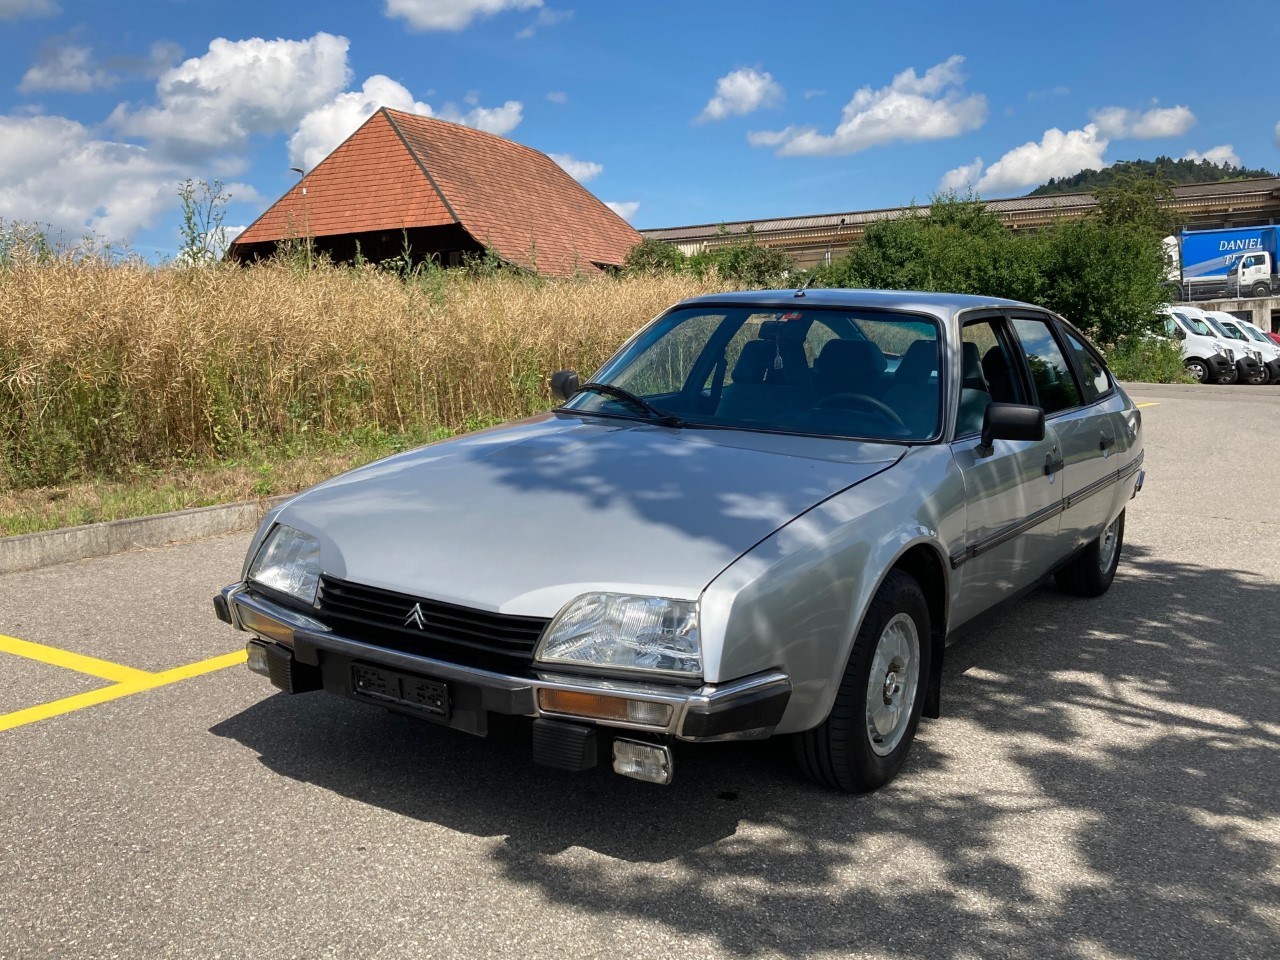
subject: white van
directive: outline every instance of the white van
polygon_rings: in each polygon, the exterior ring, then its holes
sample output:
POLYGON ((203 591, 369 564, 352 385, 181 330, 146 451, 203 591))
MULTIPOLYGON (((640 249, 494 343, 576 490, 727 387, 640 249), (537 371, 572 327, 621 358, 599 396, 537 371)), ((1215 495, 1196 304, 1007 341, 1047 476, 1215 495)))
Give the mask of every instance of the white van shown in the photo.
POLYGON ((1237 376, 1234 351, 1214 335, 1212 329, 1200 318, 1190 316, 1182 312, 1182 308, 1165 308, 1160 315, 1160 331, 1166 336, 1179 342, 1185 367, 1198 383, 1234 383, 1237 376))
MULTIPOLYGON (((1253 341, 1234 327, 1229 328, 1214 312, 1196 308, 1175 307, 1175 310, 1192 311, 1219 336, 1234 353, 1237 376, 1237 382, 1257 385, 1267 383, 1267 373, 1260 350, 1255 350, 1253 341)), ((1228 313, 1227 320, 1235 320, 1228 313)))
MULTIPOLYGON (((1280 347, 1264 335, 1261 330, 1250 322, 1221 311, 1207 311, 1209 319, 1213 320, 1229 334, 1243 342, 1242 347, 1252 351, 1263 367, 1263 383, 1280 383, 1280 347)), ((1236 350, 1236 344, 1231 345, 1236 350)))

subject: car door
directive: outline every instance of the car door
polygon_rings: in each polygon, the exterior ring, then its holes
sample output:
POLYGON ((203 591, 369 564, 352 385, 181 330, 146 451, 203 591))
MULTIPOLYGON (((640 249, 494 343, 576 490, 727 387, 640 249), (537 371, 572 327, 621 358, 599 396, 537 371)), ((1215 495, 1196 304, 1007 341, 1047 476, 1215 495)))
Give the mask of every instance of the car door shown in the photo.
POLYGON ((1009 322, 998 313, 970 317, 962 326, 955 391, 952 454, 965 482, 967 529, 964 549, 950 558, 958 580, 951 620, 956 626, 1038 579, 1051 568, 1058 555, 1058 520, 1062 508, 1061 457, 1055 430, 1047 424, 1043 441, 995 441, 989 450, 981 447, 980 434, 985 405, 991 402, 1030 403, 1032 394, 1009 322))
POLYGON ((1061 543, 1057 550, 1060 560, 1080 545, 1097 537, 1111 516, 1117 460, 1111 458, 1119 449, 1121 430, 1112 415, 1122 406, 1108 375, 1079 338, 1067 339, 1067 331, 1052 317, 1042 314, 1010 313, 1010 319, 1025 358, 1037 403, 1046 411, 1046 423, 1052 425, 1058 439, 1062 464, 1061 488, 1064 508, 1059 529, 1061 543), (1086 363, 1095 375, 1085 384, 1077 371, 1086 363))

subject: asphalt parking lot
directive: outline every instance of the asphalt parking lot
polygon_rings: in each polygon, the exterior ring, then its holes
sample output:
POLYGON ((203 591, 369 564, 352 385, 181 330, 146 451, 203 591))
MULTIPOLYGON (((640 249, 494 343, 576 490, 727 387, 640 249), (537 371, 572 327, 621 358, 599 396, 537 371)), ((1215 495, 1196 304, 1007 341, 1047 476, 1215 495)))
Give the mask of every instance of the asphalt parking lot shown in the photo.
POLYGON ((779 744, 729 744, 679 750, 673 787, 655 787, 601 772, 572 776, 532 766, 519 730, 479 740, 325 695, 284 696, 241 666, 243 637, 213 619, 209 597, 238 574, 247 534, 0 576, 0 879, 0 958, 583 957, 1258 958, 1280 957, 1280 409, 1280 388, 1134 387, 1146 424, 1148 487, 1130 506, 1123 566, 1111 593, 1096 601, 1068 599, 1045 587, 948 651, 943 719, 925 723, 903 777, 875 795, 848 798, 799 782, 779 744))

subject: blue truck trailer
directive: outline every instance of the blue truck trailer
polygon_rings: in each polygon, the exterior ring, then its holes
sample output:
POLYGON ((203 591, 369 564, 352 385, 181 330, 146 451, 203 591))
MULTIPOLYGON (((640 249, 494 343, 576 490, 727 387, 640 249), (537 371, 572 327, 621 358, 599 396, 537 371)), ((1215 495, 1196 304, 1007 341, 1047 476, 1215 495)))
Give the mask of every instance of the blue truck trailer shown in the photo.
POLYGON ((1279 226, 1258 226, 1210 230, 1182 230, 1178 237, 1175 252, 1178 258, 1176 278, 1183 300, 1217 296, 1268 296, 1280 290, 1280 278, 1276 273, 1279 226))

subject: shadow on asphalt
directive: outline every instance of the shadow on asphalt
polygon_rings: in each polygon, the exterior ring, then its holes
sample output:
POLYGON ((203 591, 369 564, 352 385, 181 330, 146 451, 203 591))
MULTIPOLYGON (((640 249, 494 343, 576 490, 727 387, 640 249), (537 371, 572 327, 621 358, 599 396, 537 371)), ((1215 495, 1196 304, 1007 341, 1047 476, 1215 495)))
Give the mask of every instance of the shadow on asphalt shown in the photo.
POLYGON ((942 720, 924 724, 903 776, 874 796, 840 796, 797 780, 783 742, 678 747, 675 784, 664 789, 598 772, 569 776, 531 765, 526 735, 519 726, 480 740, 328 696, 270 697, 212 729, 251 748, 274 771, 396 813, 477 836, 507 838, 493 854, 509 878, 542 896, 600 914, 660 921, 679 934, 712 937, 733 954, 873 951, 954 960, 977 955, 1075 959, 1083 952, 1122 956, 1275 957, 1280 892, 1272 843, 1257 838, 1280 818, 1280 719, 1275 588, 1248 574, 1168 562, 1128 546, 1122 575, 1105 598, 1083 602, 1042 589, 948 650, 942 720), (1040 831, 1065 824, 1067 832, 1040 846, 1040 831), (574 854, 575 846, 630 864, 574 854))

